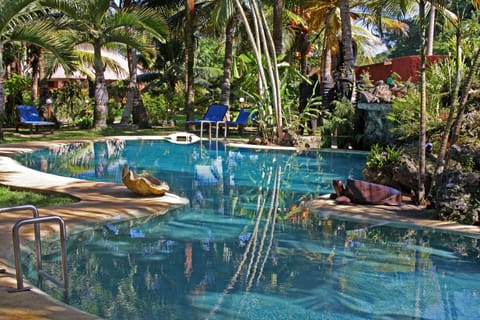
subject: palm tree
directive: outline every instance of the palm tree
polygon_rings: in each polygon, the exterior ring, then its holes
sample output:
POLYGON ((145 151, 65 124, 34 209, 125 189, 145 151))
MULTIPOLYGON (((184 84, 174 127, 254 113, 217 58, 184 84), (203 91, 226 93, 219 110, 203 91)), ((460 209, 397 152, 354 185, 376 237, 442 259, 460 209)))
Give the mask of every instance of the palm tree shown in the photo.
POLYGON ((187 117, 187 120, 191 120, 193 117, 194 103, 194 61, 195 43, 194 28, 195 6, 195 0, 185 0, 185 15, 186 19, 184 35, 185 37, 185 68, 186 72, 185 77, 185 84, 186 94, 185 109, 187 117))
POLYGON ((233 47, 235 28, 237 24, 238 20, 238 16, 236 15, 231 17, 230 17, 225 27, 225 45, 224 62, 223 71, 224 71, 221 88, 221 95, 219 100, 221 104, 230 105, 231 79, 232 70, 231 69, 232 63, 233 47))
MULTIPOLYGON (((127 47, 126 53, 127 57, 129 72, 129 76, 127 98, 120 123, 123 125, 127 125, 133 110, 133 123, 138 124, 141 129, 149 125, 148 115, 146 111, 141 97, 139 87, 138 89, 137 76, 138 70, 136 49, 127 47)), ((114 9, 127 8, 135 4, 133 0, 125 0, 118 3, 114 3, 114 9)))
MULTIPOLYGON (((354 76, 355 58, 353 49, 352 30, 350 12, 350 0, 340 0, 339 5, 341 21, 341 49, 342 55, 341 59, 342 63, 341 67, 342 73, 341 75, 342 81, 349 83, 353 85, 355 81, 354 76)), ((340 96, 341 99, 350 98, 352 93, 350 89, 348 91, 344 90, 339 90, 340 96)))
POLYGON ((277 55, 281 54, 283 50, 283 36, 282 38, 283 32, 282 33, 283 27, 283 20, 284 0, 274 0, 273 11, 273 36, 275 47, 275 48, 277 55))
POLYGON ((427 101, 426 78, 426 54, 425 50, 426 46, 425 30, 426 30, 425 0, 419 0, 419 15, 421 35, 420 52, 421 59, 420 72, 420 123, 419 146, 419 159, 418 182, 417 198, 416 200, 418 204, 425 204, 426 198, 425 177, 426 179, 426 152, 424 147, 426 144, 426 130, 427 124, 426 120, 427 110, 427 101))
POLYGON ((234 0, 224 0, 213 2, 213 7, 211 11, 210 20, 212 23, 214 28, 221 29, 224 35, 224 46, 225 50, 224 54, 223 73, 223 77, 221 87, 221 92, 219 100, 220 104, 230 105, 231 79, 232 75, 233 47, 234 49, 235 32, 237 28, 240 17, 235 5, 234 0))
POLYGON ((4 0, 0 0, 0 141, 3 140, 3 133, 2 129, 5 112, 5 93, 4 78, 5 74, 3 58, 4 45, 16 41, 21 41, 36 45, 44 49, 53 53, 58 58, 60 63, 66 65, 71 57, 65 49, 66 43, 58 31, 52 24, 40 19, 46 13, 40 10, 42 8, 37 5, 35 0, 20 0, 16 1, 4 0))
POLYGON ((308 14, 310 29, 322 37, 322 45, 320 67, 322 78, 322 99, 323 107, 329 109, 332 98, 332 91, 336 84, 342 85, 339 98, 344 97, 354 99, 353 91, 355 58, 354 52, 363 52, 365 56, 381 43, 380 39, 372 34, 368 26, 375 25, 378 30, 386 29, 399 31, 406 36, 408 25, 381 13, 383 8, 378 4, 385 1, 375 1, 363 2, 359 1, 317 0, 309 0, 304 3, 304 11, 308 14), (353 19, 363 22, 361 24, 352 24, 353 19), (354 43, 359 45, 354 47, 354 43), (366 7, 367 3, 370 7, 366 7))
POLYGON ((139 35, 141 31, 149 33, 161 42, 168 31, 166 24, 162 16, 156 11, 150 8, 133 7, 111 10, 109 0, 87 0, 83 1, 61 0, 38 0, 44 5, 64 13, 63 17, 58 19, 58 23, 62 23, 71 30, 73 39, 79 44, 90 44, 93 48, 94 53, 95 87, 95 108, 94 115, 95 129, 107 127, 108 103, 108 93, 104 73, 105 64, 102 57, 102 49, 112 44, 124 44, 144 53, 147 45, 139 35))

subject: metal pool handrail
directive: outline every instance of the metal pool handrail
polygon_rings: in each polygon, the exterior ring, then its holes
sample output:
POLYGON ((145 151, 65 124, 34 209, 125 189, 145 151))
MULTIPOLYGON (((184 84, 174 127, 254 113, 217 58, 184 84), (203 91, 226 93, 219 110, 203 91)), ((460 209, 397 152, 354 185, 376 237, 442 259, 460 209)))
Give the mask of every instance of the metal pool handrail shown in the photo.
POLYGON ((37 208, 32 205, 23 205, 25 206, 20 206, 4 208, 0 208, 0 213, 5 212, 23 210, 32 210, 34 217, 25 219, 18 220, 13 227, 12 232, 15 263, 17 285, 17 289, 7 290, 10 292, 16 292, 29 290, 31 287, 24 287, 23 282, 23 278, 21 266, 19 231, 20 227, 30 224, 34 224, 35 234, 35 246, 38 274, 46 278, 62 288, 63 285, 64 291, 68 289, 67 263, 66 246, 66 228, 64 220, 59 216, 46 216, 40 217, 37 208), (40 224, 46 222, 54 222, 56 221, 59 225, 61 247, 62 269, 63 283, 43 270, 42 266, 41 241, 40 236, 40 224))
MULTIPOLYGON (((34 205, 28 204, 24 205, 16 206, 0 208, 0 213, 5 212, 12 212, 17 211, 28 210, 32 211, 33 217, 34 218, 39 217, 39 211, 34 205)), ((38 224, 35 224, 34 227, 35 247, 37 263, 37 266, 41 266, 40 255, 41 250, 40 235, 40 228, 38 224)))

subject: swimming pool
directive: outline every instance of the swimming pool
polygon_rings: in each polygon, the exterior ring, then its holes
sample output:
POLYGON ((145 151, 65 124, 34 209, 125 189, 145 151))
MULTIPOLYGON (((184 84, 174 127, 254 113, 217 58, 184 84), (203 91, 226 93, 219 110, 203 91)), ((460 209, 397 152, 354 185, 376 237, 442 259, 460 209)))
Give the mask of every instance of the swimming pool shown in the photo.
MULTIPOLYGON (((32 167, 53 173, 90 179, 119 182, 122 164, 127 163, 138 171, 147 170, 170 184, 172 192, 188 197, 191 202, 189 206, 175 210, 166 215, 126 221, 110 221, 69 236, 68 245, 70 288, 67 302, 81 309, 108 319, 407 319, 471 319, 480 317, 480 271, 478 239, 429 230, 396 228, 386 225, 370 225, 326 218, 301 206, 302 202, 318 195, 331 192, 331 179, 351 177, 359 178, 366 154, 321 151, 311 151, 304 154, 296 154, 290 151, 263 151, 212 145, 172 145, 166 142, 114 140, 104 143, 60 147, 24 156, 20 161, 32 167)), ((55 245, 51 243, 52 252, 44 258, 44 267, 59 268, 55 245)), ((45 287, 47 292, 61 300, 63 295, 53 288, 45 287)))

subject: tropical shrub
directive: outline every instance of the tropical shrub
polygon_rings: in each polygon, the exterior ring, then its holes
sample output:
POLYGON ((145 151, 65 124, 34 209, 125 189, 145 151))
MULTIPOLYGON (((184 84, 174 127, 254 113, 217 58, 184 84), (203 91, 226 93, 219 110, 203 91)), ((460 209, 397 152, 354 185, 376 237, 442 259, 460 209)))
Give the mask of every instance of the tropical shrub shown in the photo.
POLYGON ((93 128, 93 117, 91 116, 83 116, 85 117, 78 118, 74 123, 74 125, 79 127, 81 129, 88 129, 93 128))
POLYGON ((5 88, 7 99, 6 108, 7 122, 13 123, 12 119, 14 116, 14 106, 21 104, 35 104, 32 98, 31 91, 31 81, 29 78, 25 78, 17 74, 13 74, 9 79, 5 80, 5 88))
POLYGON ((366 163, 366 167, 369 169, 379 171, 383 170, 387 165, 391 165, 399 162, 404 151, 402 147, 396 146, 390 147, 392 146, 387 146, 384 148, 377 144, 374 144, 371 148, 370 152, 367 156, 366 163))
POLYGON ((87 112, 87 109, 90 109, 89 113, 93 114, 93 99, 88 99, 88 84, 81 81, 69 81, 61 88, 56 89, 52 91, 52 105, 56 118, 63 123, 71 123, 75 124, 78 119, 85 116, 87 112))
POLYGON ((142 92, 141 96, 145 107, 149 116, 150 121, 154 124, 160 123, 164 120, 168 120, 167 109, 167 105, 166 98, 164 94, 159 94, 155 95, 149 92, 142 92))
MULTIPOLYGON (((347 99, 341 100, 335 100, 331 102, 331 106, 333 107, 332 111, 324 110, 322 117, 322 124, 320 127, 324 136, 330 136, 334 139, 340 137, 349 139, 353 139, 355 110, 355 107, 351 101, 347 99)), ((328 140, 323 140, 326 142, 328 140)))

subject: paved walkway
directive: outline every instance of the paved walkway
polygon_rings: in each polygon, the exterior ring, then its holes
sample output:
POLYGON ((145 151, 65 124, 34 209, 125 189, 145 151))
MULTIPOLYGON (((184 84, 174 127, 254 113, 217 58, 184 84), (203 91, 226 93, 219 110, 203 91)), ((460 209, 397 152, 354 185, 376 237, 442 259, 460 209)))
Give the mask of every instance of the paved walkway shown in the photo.
MULTIPOLYGON (((120 217, 138 217, 154 214, 165 214, 170 207, 185 205, 189 200, 170 194, 160 197, 138 197, 120 184, 93 182, 56 176, 27 168, 10 158, 20 152, 30 152, 56 142, 32 142, 28 143, 0 145, 0 184, 21 188, 68 194, 79 199, 79 202, 65 206, 39 209, 40 215, 59 215, 65 219, 68 233, 88 223, 120 217)), ((7 273, 0 273, 0 319, 43 320, 47 319, 70 320, 96 319, 97 318, 52 300, 35 287, 30 291, 16 293, 7 293, 8 289, 16 288, 15 272, 12 263, 13 259, 11 231, 16 220, 33 215, 28 210, 12 213, 0 213, 0 269, 6 269, 7 273)), ((349 205, 337 205, 326 198, 319 198, 309 204, 312 210, 318 211, 325 216, 339 216, 351 220, 409 225, 436 228, 457 232, 473 234, 480 237, 480 226, 465 226, 450 222, 443 222, 436 220, 432 213, 422 208, 407 204, 400 207, 349 205)), ((25 230, 21 238, 33 239, 32 230, 25 230)), ((41 232, 51 232, 47 224, 41 232)))

